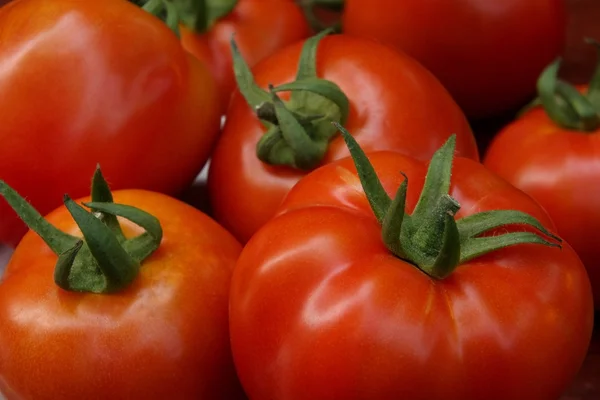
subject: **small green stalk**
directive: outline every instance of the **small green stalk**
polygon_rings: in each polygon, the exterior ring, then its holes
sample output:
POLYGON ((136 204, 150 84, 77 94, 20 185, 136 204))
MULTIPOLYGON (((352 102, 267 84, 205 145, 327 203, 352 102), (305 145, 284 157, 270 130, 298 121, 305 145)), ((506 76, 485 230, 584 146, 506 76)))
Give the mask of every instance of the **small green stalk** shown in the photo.
POLYGON ((538 97, 527 106, 521 113, 522 114, 534 107, 542 105, 550 118, 561 127, 579 132, 593 132, 600 128, 600 44, 592 39, 586 39, 586 42, 598 48, 599 60, 595 72, 589 84, 587 94, 582 94, 573 86, 557 78, 562 59, 558 58, 547 67, 540 76, 537 83, 538 97))
POLYGON ((40 236, 53 252, 58 256, 54 276, 55 283, 64 290, 79 292, 102 293, 111 293, 121 291, 130 285, 137 276, 141 263, 158 248, 162 239, 162 229, 159 221, 151 215, 135 207, 113 203, 112 194, 98 166, 92 181, 91 202, 84 204, 91 209, 88 211, 76 203, 66 194, 63 200, 65 206, 82 232, 84 240, 60 231, 48 222, 25 200, 4 182, 0 180, 0 193, 25 223, 40 236), (117 216, 125 218, 144 228, 145 232, 138 236, 128 239, 123 235, 117 216))
POLYGON ((193 31, 199 33, 206 32, 219 19, 229 14, 237 4, 238 0, 130 0, 136 4, 141 5, 144 10, 164 20, 177 36, 180 34, 179 29, 180 24, 193 31))
POLYGON ((449 195, 451 171, 455 147, 456 136, 452 135, 448 140, 434 155, 430 163, 421 195, 413 213, 409 215, 404 211, 408 184, 408 178, 402 173, 405 178, 392 199, 388 196, 367 157, 353 137, 338 123, 333 122, 344 138, 357 169, 358 175, 367 198, 376 218, 382 226, 382 239, 387 248, 396 256, 413 264, 433 278, 442 279, 450 275, 459 265, 482 255, 502 248, 525 243, 540 244, 553 247, 560 247, 561 239, 547 230, 533 217, 520 211, 512 210, 497 210, 478 213, 456 220, 455 216, 460 208, 459 203, 449 195), (488 231, 508 225, 525 225, 535 229, 539 232, 512 232, 489 236, 480 236, 488 231), (551 240, 546 240, 540 233, 551 240))
POLYGON ((317 77, 316 64, 317 48, 321 39, 332 31, 326 30, 306 41, 302 49, 295 81, 275 87, 270 85, 267 92, 257 85, 248 64, 243 59, 233 37, 231 43, 235 77, 241 93, 250 107, 256 112, 257 116, 265 126, 266 132, 257 144, 256 150, 257 156, 263 162, 273 165, 283 165, 303 170, 313 169, 320 164, 327 151, 330 140, 337 134, 337 130, 331 125, 330 121, 345 123, 349 112, 349 102, 347 97, 335 83, 317 77), (283 101, 277 93, 291 91, 290 101, 283 101))

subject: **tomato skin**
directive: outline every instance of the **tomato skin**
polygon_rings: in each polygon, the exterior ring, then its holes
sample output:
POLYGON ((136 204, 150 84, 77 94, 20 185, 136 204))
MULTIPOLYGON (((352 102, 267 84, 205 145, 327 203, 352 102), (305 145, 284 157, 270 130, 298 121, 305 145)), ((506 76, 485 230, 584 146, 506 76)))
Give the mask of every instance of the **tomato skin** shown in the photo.
MULTIPOLYGON (((34 232, 28 232, 16 249, 0 285, 0 383, 0 389, 9 399, 127 399, 136 398, 159 399, 171 398, 244 399, 231 359, 228 330, 228 296, 231 274, 242 245, 209 217, 182 202, 161 194, 139 190, 114 191, 115 202, 133 205, 153 214, 160 220, 164 235, 160 248, 143 262, 139 275, 128 289, 113 295, 82 294, 64 291, 54 284, 53 271, 57 258, 34 232)), ((62 206, 46 217, 51 223, 70 234, 82 236, 67 210, 62 206)), ((121 219, 126 235, 141 234, 141 228, 121 219)))
POLYGON ((600 228, 600 189, 597 184, 600 177, 600 130, 586 134, 561 128, 550 119, 542 108, 536 108, 505 127, 492 142, 485 158, 485 165, 499 175, 537 200, 547 211, 555 222, 559 233, 576 251, 586 267, 593 287, 596 308, 600 310, 600 265, 596 231, 600 228))
POLYGON ((411 55, 436 75, 450 92, 468 116, 475 118, 496 115, 520 105, 534 94, 536 81, 543 68, 563 51, 566 34, 566 13, 564 0, 461 0, 448 1, 444 0, 346 0, 342 22, 345 33, 379 40, 411 55))
MULTIPOLYGON (((413 60, 386 47, 371 41, 340 35, 322 38, 317 51, 317 72, 319 77, 333 81, 344 91, 350 102, 350 112, 345 126, 366 151, 389 149, 424 159, 429 158, 452 133, 457 133, 457 153, 478 160, 477 147, 466 118, 447 92, 432 75, 413 60)), ((226 122, 212 157, 208 180, 212 208, 216 219, 243 243, 271 217, 288 191, 307 172, 264 164, 255 155, 256 144, 266 131, 238 91, 233 95, 226 117, 226 122)), ((276 86, 294 80, 302 43, 297 43, 282 50, 261 62, 253 71, 257 84, 264 88, 270 83, 276 86)), ((338 135, 331 142, 322 164, 344 157, 349 154, 343 139, 338 135)))
POLYGON ((251 67, 264 58, 285 46, 305 38, 310 35, 311 31, 300 8, 291 0, 239 0, 232 12, 220 19, 206 33, 196 33, 181 26, 181 42, 183 47, 204 63, 209 66, 219 85, 222 105, 224 111, 236 86, 233 71, 230 43, 233 34, 243 56, 251 67))
MULTIPOLYGON (((70 0, 18 0, 0 8, 0 107, 4 110, 0 117, 0 177, 22 194, 44 215, 58 206, 64 192, 76 197, 89 193, 89 180, 98 162, 110 178, 112 188, 140 188, 176 195, 191 182, 207 160, 219 130, 220 118, 217 101, 217 88, 209 70, 182 49, 178 40, 161 21, 124 0, 108 0, 99 2, 70 0)), ((0 200, 0 242, 16 245, 27 229, 4 201, 0 200)))
MULTIPOLYGON (((524 399, 557 399, 573 379, 585 357, 594 322, 590 284, 581 261, 566 243, 562 250, 534 245, 521 245, 497 251, 463 264, 446 280, 435 281, 410 264, 392 256, 381 241, 381 230, 370 209, 351 160, 345 159, 320 168, 300 181, 290 192, 276 216, 254 235, 242 252, 234 271, 230 301, 230 327, 234 360, 242 383, 249 398, 278 400, 389 399, 524 399)), ((456 158, 453 169, 451 194, 463 205, 457 218, 484 210, 510 208, 528 212, 552 229, 552 221, 537 203, 472 160, 456 158)), ((407 209, 412 212, 423 184, 426 165, 387 151, 368 155, 389 195, 393 195, 402 179, 401 170, 409 177, 407 209)))

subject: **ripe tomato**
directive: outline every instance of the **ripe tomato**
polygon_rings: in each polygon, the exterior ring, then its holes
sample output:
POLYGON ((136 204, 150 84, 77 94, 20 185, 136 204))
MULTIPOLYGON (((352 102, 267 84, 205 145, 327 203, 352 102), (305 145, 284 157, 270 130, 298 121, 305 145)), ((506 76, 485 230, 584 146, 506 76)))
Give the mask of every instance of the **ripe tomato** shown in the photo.
POLYGON ((563 50, 566 32, 566 17, 564 0, 427 0, 346 0, 342 23, 345 33, 377 39, 411 55, 436 75, 450 92, 469 117, 483 117, 497 114, 522 104, 534 93, 536 78, 544 67, 563 50))
MULTIPOLYGON (((209 217, 187 205, 166 195, 140 190, 114 191, 115 202, 140 208, 154 215, 162 226, 162 243, 150 256, 141 262, 139 273, 130 284, 115 293, 103 294, 65 290, 55 284, 53 272, 57 257, 46 243, 33 231, 27 233, 16 249, 0 282, 0 391, 8 399, 182 399, 245 399, 235 372, 231 356, 228 331, 228 297, 231 274, 241 246, 233 237, 209 217)), ((67 234, 81 237, 81 232, 66 208, 60 207, 47 215, 47 221, 67 234)), ((119 218, 125 237, 131 238, 142 233, 143 229, 127 220, 119 218)), ((81 272, 82 264, 75 263, 72 273, 81 272)), ((67 283, 76 282, 71 274, 67 283)), ((83 247, 76 256, 83 255, 83 247)))
POLYGON ((310 28, 304 17, 300 8, 291 0, 241 0, 233 1, 229 0, 233 5, 229 12, 215 21, 203 31, 197 31, 182 24, 181 28, 181 40, 183 47, 209 66, 219 85, 223 104, 225 108, 235 87, 231 55, 229 47, 229 43, 233 33, 238 42, 241 52, 251 66, 284 46, 306 38, 310 33, 310 28))
MULTIPOLYGON (((29 199, 40 212, 47 213, 60 204, 60 196, 66 192, 82 197, 89 189, 86 181, 99 161, 115 188, 140 188, 172 194, 177 193, 192 181, 206 161, 218 133, 220 120, 215 83, 208 69, 182 50, 178 40, 161 21, 123 0, 84 1, 72 0, 18 0, 0 8, 0 93, 0 177, 29 199)), ((0 199, 0 241, 15 245, 26 230, 4 201, 0 199)))
MULTIPOLYGON (((485 158, 485 165, 499 175, 537 200, 548 212, 556 224, 559 233, 577 252, 587 269, 594 291, 596 309, 600 309, 600 251, 595 233, 600 227, 600 149, 600 104, 598 100, 599 88, 588 91, 588 85, 581 85, 578 90, 585 95, 579 95, 577 90, 571 87, 571 95, 567 98, 567 104, 577 97, 580 104, 585 104, 591 112, 591 119, 587 119, 587 127, 566 126, 556 112, 551 111, 552 103, 545 107, 538 106, 525 113, 522 117, 507 125, 492 141, 485 158)), ((547 69, 545 73, 556 74, 557 63, 553 68, 547 69)), ((551 86, 549 99, 560 97, 554 93, 551 86)), ((584 119, 575 114, 575 122, 583 123, 584 119)), ((556 76, 547 75, 551 80, 555 80, 556 76)), ((562 87, 569 87, 565 82, 561 82, 562 87)))
MULTIPOLYGON (((374 214, 368 203, 379 205, 382 195, 366 197, 352 160, 347 158, 322 167, 302 179, 290 192, 276 216, 254 235, 242 252, 234 270, 230 303, 230 327, 234 360, 241 381, 250 398, 278 400, 441 399, 458 400, 557 399, 574 378, 585 357, 594 324, 590 284, 581 261, 566 243, 562 249, 540 245, 543 241, 521 224, 532 216, 551 229, 552 221, 536 202, 471 159, 456 157, 454 165, 434 166, 425 183, 426 163, 386 150, 368 156, 382 184, 383 197, 404 191, 405 198, 398 194, 388 208, 372 207, 383 212, 374 214), (505 240, 513 245, 484 254, 500 244, 505 240), (508 210, 494 216, 484 213, 491 210, 508 210), (495 227, 484 238, 477 235, 495 227), (416 200, 423 188, 424 199, 416 200)), ((370 190, 378 183, 368 178, 370 190)))
MULTIPOLYGON (((314 145, 324 153, 316 159, 316 165, 324 164, 349 155, 342 138, 326 130, 331 128, 330 118, 344 123, 366 150, 389 149, 427 160, 452 132, 458 133, 458 153, 477 160, 478 154, 475 141, 465 116, 440 83, 426 70, 411 58, 372 41, 343 35, 332 35, 321 39, 311 38, 309 42, 316 46, 316 76, 295 80, 312 84, 318 81, 347 99, 347 119, 342 121, 344 113, 329 100, 308 91, 300 91, 297 98, 286 101, 285 107, 304 118, 303 126, 315 131, 308 135, 311 141, 325 137, 314 145)), ((212 156, 208 179, 212 208, 217 219, 242 242, 247 241, 254 232, 273 216, 275 210, 291 187, 315 165, 304 168, 277 164, 276 157, 268 163, 257 157, 257 145, 262 146, 270 131, 263 125, 239 91, 232 96, 221 136, 212 156)), ((300 57, 309 46, 307 41, 289 46, 261 62, 253 71, 256 84, 265 89, 270 84, 277 86, 294 80, 300 57)), ((280 156, 290 155, 284 151, 290 142, 285 138, 273 152, 280 156)), ((303 57, 302 65, 315 65, 303 57)), ((287 93, 283 93, 282 99, 288 99, 287 93)), ((299 150, 306 150, 303 143, 299 150)))

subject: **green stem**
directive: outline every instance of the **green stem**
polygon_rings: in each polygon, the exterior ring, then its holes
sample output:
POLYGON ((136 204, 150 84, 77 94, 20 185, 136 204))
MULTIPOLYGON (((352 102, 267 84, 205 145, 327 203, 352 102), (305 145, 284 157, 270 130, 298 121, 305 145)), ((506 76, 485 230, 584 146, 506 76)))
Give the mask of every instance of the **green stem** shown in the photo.
POLYGON ((241 93, 250 107, 255 111, 257 116, 264 124, 266 132, 257 144, 256 153, 258 158, 265 163, 273 165, 283 165, 302 170, 311 170, 320 164, 326 153, 331 140, 338 132, 329 122, 333 120, 344 124, 349 114, 349 100, 336 84, 318 77, 316 66, 317 48, 322 38, 332 32, 328 30, 306 40, 301 52, 295 81, 275 87, 270 86, 268 92, 256 84, 250 68, 243 58, 233 38, 231 42, 231 46, 235 77, 241 93), (289 101, 282 100, 277 94, 283 92, 291 92, 289 101))
POLYGON ((148 213, 131 206, 114 204, 110 190, 98 166, 92 181, 92 202, 87 204, 91 208, 91 212, 78 205, 65 194, 64 201, 65 206, 82 232, 85 242, 80 239, 62 232, 49 223, 24 199, 5 183, 0 180, 0 193, 27 225, 41 237, 58 257, 54 274, 55 283, 61 288, 71 291, 98 293, 109 293, 126 289, 137 276, 141 263, 159 247, 162 237, 162 231, 159 221, 148 213), (125 218, 139 225, 146 231, 142 234, 130 239, 125 239, 118 221, 117 216, 125 218))
POLYGON ((590 38, 585 41, 598 49, 599 59, 596 69, 588 87, 587 93, 583 94, 573 86, 557 78, 562 59, 558 58, 545 68, 539 78, 537 83, 538 97, 523 109, 521 115, 533 108, 542 105, 550 119, 563 128, 583 132, 596 132, 600 127, 600 44, 590 38))
POLYGON ((525 243, 543 244, 547 246, 560 247, 561 240, 546 229, 532 216, 516 210, 497 210, 478 213, 456 220, 455 216, 460 208, 459 203, 449 195, 451 173, 456 141, 454 135, 435 153, 429 165, 423 189, 413 213, 409 215, 405 211, 405 201, 409 178, 405 177, 393 200, 387 195, 368 158, 356 141, 339 123, 333 122, 344 138, 357 169, 358 175, 370 205, 376 218, 382 225, 382 239, 387 248, 396 256, 412 263, 428 275, 436 279, 443 279, 450 275, 459 265, 472 259, 499 249, 525 243), (511 232, 481 237, 495 228, 519 225, 532 228, 535 232, 511 232))
POLYGON ((148 1, 136 2, 140 6, 139 2, 143 4, 142 9, 156 16, 158 16, 162 14, 165 10, 165 5, 163 1, 164 0, 146 0, 148 1))
POLYGON ((179 36, 179 24, 183 25, 194 32, 199 33, 203 33, 209 30, 217 20, 231 13, 237 4, 239 0, 148 0, 142 8, 152 14, 164 20, 171 29, 179 36))

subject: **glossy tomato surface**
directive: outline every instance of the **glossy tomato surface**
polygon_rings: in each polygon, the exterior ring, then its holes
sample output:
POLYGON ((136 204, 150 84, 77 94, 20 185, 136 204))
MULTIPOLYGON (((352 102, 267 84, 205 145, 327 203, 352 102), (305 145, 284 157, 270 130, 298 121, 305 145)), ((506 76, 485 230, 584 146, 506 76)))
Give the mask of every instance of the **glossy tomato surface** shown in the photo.
POLYGON ((544 67, 563 51, 566 33, 566 16, 564 0, 407 0, 346 0, 343 18, 343 30, 348 34, 373 38, 411 55, 436 75, 447 88, 469 117, 483 117, 501 113, 521 104, 534 94, 537 77, 544 67))
POLYGON ((225 108, 236 85, 234 80, 230 43, 233 34, 242 55, 247 62, 251 66, 283 47, 307 37, 311 32, 302 12, 293 0, 238 0, 237 4, 230 13, 220 19, 204 33, 196 33, 182 26, 182 45, 201 61, 209 66, 219 85, 222 105, 225 108))
MULTIPOLYGON (((457 134, 457 150, 459 154, 478 160, 477 146, 465 116, 436 78, 411 58, 369 40, 354 38, 343 35, 335 35, 322 38, 317 50, 317 73, 319 77, 336 83, 350 100, 350 111, 345 126, 365 150, 391 150, 428 160, 453 132, 457 134)), ((212 205, 216 218, 240 240, 244 242, 271 217, 288 191, 307 171, 269 165, 262 162, 256 156, 256 144, 266 130, 241 95, 236 90, 227 113, 224 129, 212 157, 208 181, 212 205)), ((276 86, 294 80, 302 43, 298 43, 282 50, 260 63, 253 71, 257 84, 264 88, 270 83, 276 86)), ((349 153, 341 136, 336 136, 331 142, 322 164, 347 156, 349 153)))
MULTIPOLYGON (((434 280, 411 264, 392 256, 381 240, 381 230, 369 206, 351 160, 345 159, 318 169, 298 183, 283 202, 277 216, 256 233, 243 250, 233 276, 230 306, 230 326, 234 359, 241 381, 250 398, 278 400, 355 400, 380 399, 443 400, 517 399, 546 400, 559 398, 575 376, 585 356, 592 332, 593 308, 589 279, 579 258, 566 243, 561 249, 529 244, 501 249, 462 264, 445 280, 434 280)), ((552 220, 534 200, 471 160, 456 157, 453 168, 451 194, 462 206, 456 218, 487 210, 512 209, 527 212, 552 230, 552 220)), ((402 180, 401 170, 408 176, 407 212, 412 212, 423 185, 426 164, 389 152, 371 153, 370 158, 388 194, 393 196, 402 180)), ((523 229, 507 227, 511 232, 523 229)))
POLYGON ((547 211, 555 222, 559 234, 575 249, 587 268, 594 291, 596 308, 600 310, 600 252, 597 233, 600 228, 600 141, 600 131, 585 133, 563 129, 551 120, 542 108, 536 108, 503 129, 492 143, 486 155, 485 165, 511 183, 536 199, 547 211))
MULTIPOLYGON (((131 286, 120 292, 111 295, 68 292, 54 285, 53 272, 57 257, 37 235, 29 231, 15 250, 0 284, 0 391, 9 399, 244 399, 232 363, 228 331, 228 296, 232 270, 242 247, 233 237, 209 217, 182 202, 161 194, 138 190, 113 191, 115 202, 135 206, 157 216, 163 228, 163 243, 142 265, 139 275, 131 286)), ((63 206, 47 216, 47 220, 63 231, 78 236, 82 236, 67 210, 63 206)), ((126 236, 130 237, 142 233, 141 228, 120 218, 126 236)))
MULTIPOLYGON (((0 177, 24 196, 44 215, 58 206, 64 192, 76 197, 89 193, 88 178, 100 162, 113 188, 140 188, 175 194, 192 181, 207 159, 219 129, 219 117, 215 83, 208 69, 183 50, 177 38, 161 21, 126 1, 120 0, 85 1, 75 0, 18 0, 0 8, 0 123, 0 177)), ((0 199, 0 241, 15 245, 27 230, 5 202, 0 199)))

